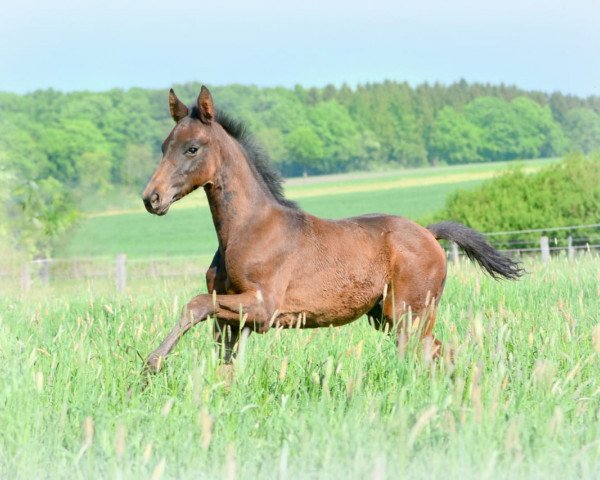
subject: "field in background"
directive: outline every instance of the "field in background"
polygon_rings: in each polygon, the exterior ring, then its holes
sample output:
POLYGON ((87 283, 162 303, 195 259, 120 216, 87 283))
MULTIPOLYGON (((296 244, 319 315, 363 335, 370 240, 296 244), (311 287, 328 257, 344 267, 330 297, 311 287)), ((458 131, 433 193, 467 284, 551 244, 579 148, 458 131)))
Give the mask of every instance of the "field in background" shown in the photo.
POLYGON ((145 390, 140 389, 141 356, 145 356, 167 332, 184 302, 197 291, 197 285, 163 282, 149 283, 125 296, 82 289, 65 298, 46 293, 0 300, 0 478, 301 478, 393 479, 400 478, 597 478, 600 474, 600 389, 597 377, 600 370, 600 258, 588 254, 572 262, 556 258, 548 265, 527 263, 528 275, 518 282, 495 282, 467 263, 451 266, 435 333, 456 349, 456 364, 428 363, 414 345, 401 357, 390 339, 370 327, 364 319, 345 327, 307 331, 272 331, 262 336, 252 335, 231 384, 219 373, 212 348, 209 325, 199 325, 183 341, 145 390))
MULTIPOLYGON (((443 206, 447 195, 459 188, 472 188, 516 162, 498 162, 483 164, 368 173, 356 173, 299 179, 290 179, 286 184, 286 194, 297 201, 308 213, 327 218, 338 218, 372 212, 389 213, 417 219, 433 212, 443 206)), ((124 194, 86 202, 85 208, 90 211, 57 254, 62 257, 127 254, 129 258, 193 255, 210 255, 216 249, 216 236, 204 194, 200 191, 192 194, 173 206, 166 217, 151 216, 143 208, 139 195, 124 194)), ((525 164, 528 171, 533 171, 555 160, 528 160, 525 164)))

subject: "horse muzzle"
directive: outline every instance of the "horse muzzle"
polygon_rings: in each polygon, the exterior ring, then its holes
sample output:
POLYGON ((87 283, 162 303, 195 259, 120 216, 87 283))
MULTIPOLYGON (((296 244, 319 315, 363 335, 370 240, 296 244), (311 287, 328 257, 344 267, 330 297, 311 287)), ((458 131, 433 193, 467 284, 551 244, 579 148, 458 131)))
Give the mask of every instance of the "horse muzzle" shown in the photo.
POLYGON ((143 199, 144 205, 146 209, 149 213, 161 216, 167 213, 172 202, 172 200, 170 201, 164 202, 164 200, 161 196, 160 193, 155 190, 147 194, 144 194, 143 199))

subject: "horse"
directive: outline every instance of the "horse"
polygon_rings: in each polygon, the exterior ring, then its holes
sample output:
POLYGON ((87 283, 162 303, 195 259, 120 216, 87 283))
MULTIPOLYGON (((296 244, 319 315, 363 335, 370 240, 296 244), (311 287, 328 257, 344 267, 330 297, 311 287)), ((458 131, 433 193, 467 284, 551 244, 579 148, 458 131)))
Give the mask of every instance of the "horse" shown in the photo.
POLYGON ((214 321, 213 334, 224 362, 232 362, 241 331, 263 333, 273 328, 312 328, 345 325, 366 315, 375 328, 396 333, 398 344, 405 342, 414 322, 420 322, 419 335, 432 346, 434 356, 440 356, 442 344, 433 334, 437 308, 447 279, 446 255, 438 240, 444 239, 456 243, 493 278, 517 279, 522 273, 519 263, 495 250, 480 233, 455 222, 443 222, 423 227, 405 218, 384 214, 371 214, 336 220, 321 219, 306 212, 284 196, 281 177, 243 124, 215 108, 211 92, 203 85, 195 103, 188 108, 170 89, 169 107, 175 126, 162 144, 162 159, 143 192, 143 202, 148 213, 166 215, 171 205, 198 188, 204 188, 218 239, 218 247, 206 275, 207 293, 196 296, 185 306, 178 321, 162 342, 146 359, 146 369, 155 373, 183 335, 195 325, 212 317, 214 321))

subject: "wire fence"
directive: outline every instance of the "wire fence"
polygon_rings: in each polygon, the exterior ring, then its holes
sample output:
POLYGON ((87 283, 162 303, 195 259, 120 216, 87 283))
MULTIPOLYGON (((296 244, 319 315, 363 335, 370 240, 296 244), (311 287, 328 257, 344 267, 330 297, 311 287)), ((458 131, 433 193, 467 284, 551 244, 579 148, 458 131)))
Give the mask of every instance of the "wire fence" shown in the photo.
MULTIPOLYGON (((175 279, 192 282, 201 285, 213 254, 179 257, 147 258, 128 258, 123 254, 114 257, 103 257, 39 259, 22 263, 14 259, 5 259, 0 262, 0 292, 17 290, 28 292, 34 289, 43 289, 51 286, 70 285, 76 288, 85 285, 91 288, 101 284, 110 289, 122 292, 132 285, 147 283, 151 281, 175 279)), ((572 259, 583 254, 600 255, 600 224, 563 227, 552 227, 544 229, 531 229, 507 232, 492 232, 486 234, 490 243, 500 250, 514 257, 538 257, 543 262, 550 262, 554 256, 563 256, 572 259), (559 232, 563 235, 554 235, 559 232)), ((449 243, 445 246, 449 262, 460 262, 464 254, 456 244, 449 243)))

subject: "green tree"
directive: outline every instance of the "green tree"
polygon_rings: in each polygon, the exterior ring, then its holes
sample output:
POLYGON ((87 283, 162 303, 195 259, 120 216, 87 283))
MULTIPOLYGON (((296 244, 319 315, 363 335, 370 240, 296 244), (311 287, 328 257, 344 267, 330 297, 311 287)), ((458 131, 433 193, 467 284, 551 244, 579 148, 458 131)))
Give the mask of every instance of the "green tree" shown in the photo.
POLYGON ((0 152, 4 157, 5 164, 17 175, 23 178, 37 178, 49 171, 52 167, 44 149, 40 145, 36 135, 29 131, 31 124, 27 129, 27 123, 19 114, 12 118, 8 117, 0 117, 0 152))
POLYGON ((482 134, 479 128, 468 121, 465 115, 458 113, 451 107, 445 107, 438 113, 435 125, 430 140, 430 154, 433 158, 441 160, 451 164, 477 162, 483 160, 481 153, 482 147, 482 134))
POLYGON ((540 105, 531 99, 521 96, 511 101, 511 106, 515 113, 515 116, 518 121, 519 141, 518 150, 521 158, 526 158, 547 157, 564 153, 568 145, 568 141, 562 130, 553 118, 549 107, 540 105))
POLYGON ((569 111, 566 115, 565 125, 567 134, 571 141, 572 147, 583 152, 587 153, 596 151, 600 151, 600 116, 592 110, 587 108, 578 108, 569 111))
POLYGON ((155 154, 148 145, 140 144, 128 144, 125 150, 124 160, 121 162, 119 176, 123 184, 138 189, 145 186, 158 164, 159 155, 155 154))
POLYGON ((499 98, 489 97, 480 97, 466 105, 465 112, 468 120, 479 128, 482 134, 481 155, 488 160, 507 160, 519 158, 538 158, 564 153, 568 144, 566 137, 558 124, 554 121, 550 109, 542 106, 530 99, 520 96, 508 102, 499 98))
POLYGON ((288 155, 285 143, 285 138, 282 132, 276 128, 269 127, 260 129, 256 132, 256 137, 257 141, 265 150, 268 154, 271 160, 278 165, 282 164, 288 155))
POLYGON ((111 171, 112 163, 110 155, 104 151, 97 151, 93 152, 85 152, 77 159, 77 169, 79 177, 79 185, 86 190, 101 191, 107 191, 111 184, 111 171))
POLYGON ((319 103, 308 110, 308 118, 314 130, 320 139, 323 146, 322 156, 323 160, 319 167, 319 171, 338 171, 347 169, 353 160, 361 156, 361 136, 357 127, 345 108, 332 100, 319 103))
POLYGON ((407 84, 395 84, 391 82, 385 82, 381 84, 359 86, 354 95, 348 102, 348 109, 356 125, 360 128, 368 128, 374 133, 381 147, 380 151, 384 161, 407 166, 414 166, 426 163, 427 153, 422 135, 413 108, 410 90, 407 84))
POLYGON ((16 246, 31 257, 49 257, 56 243, 75 222, 78 215, 71 195, 57 179, 49 177, 37 182, 31 181, 23 182, 16 186, 10 201, 9 216, 10 230, 16 246))
POLYGON ((478 127, 482 133, 482 155, 485 160, 505 160, 519 158, 521 154, 520 140, 519 121, 509 103, 499 98, 489 97, 480 97, 469 103, 465 108, 467 120, 478 127))
POLYGON ((309 169, 322 159, 324 152, 324 148, 321 140, 317 134, 311 126, 301 126, 292 131, 285 139, 286 146, 290 157, 289 160, 298 164, 302 167, 303 176, 307 176, 309 169))
POLYGON ((83 154, 87 152, 110 152, 110 148, 101 132, 91 121, 83 120, 66 120, 58 125, 54 125, 47 128, 40 128, 41 146, 47 154, 50 166, 49 171, 45 174, 61 181, 75 184, 79 182, 82 166, 79 162, 83 154))

